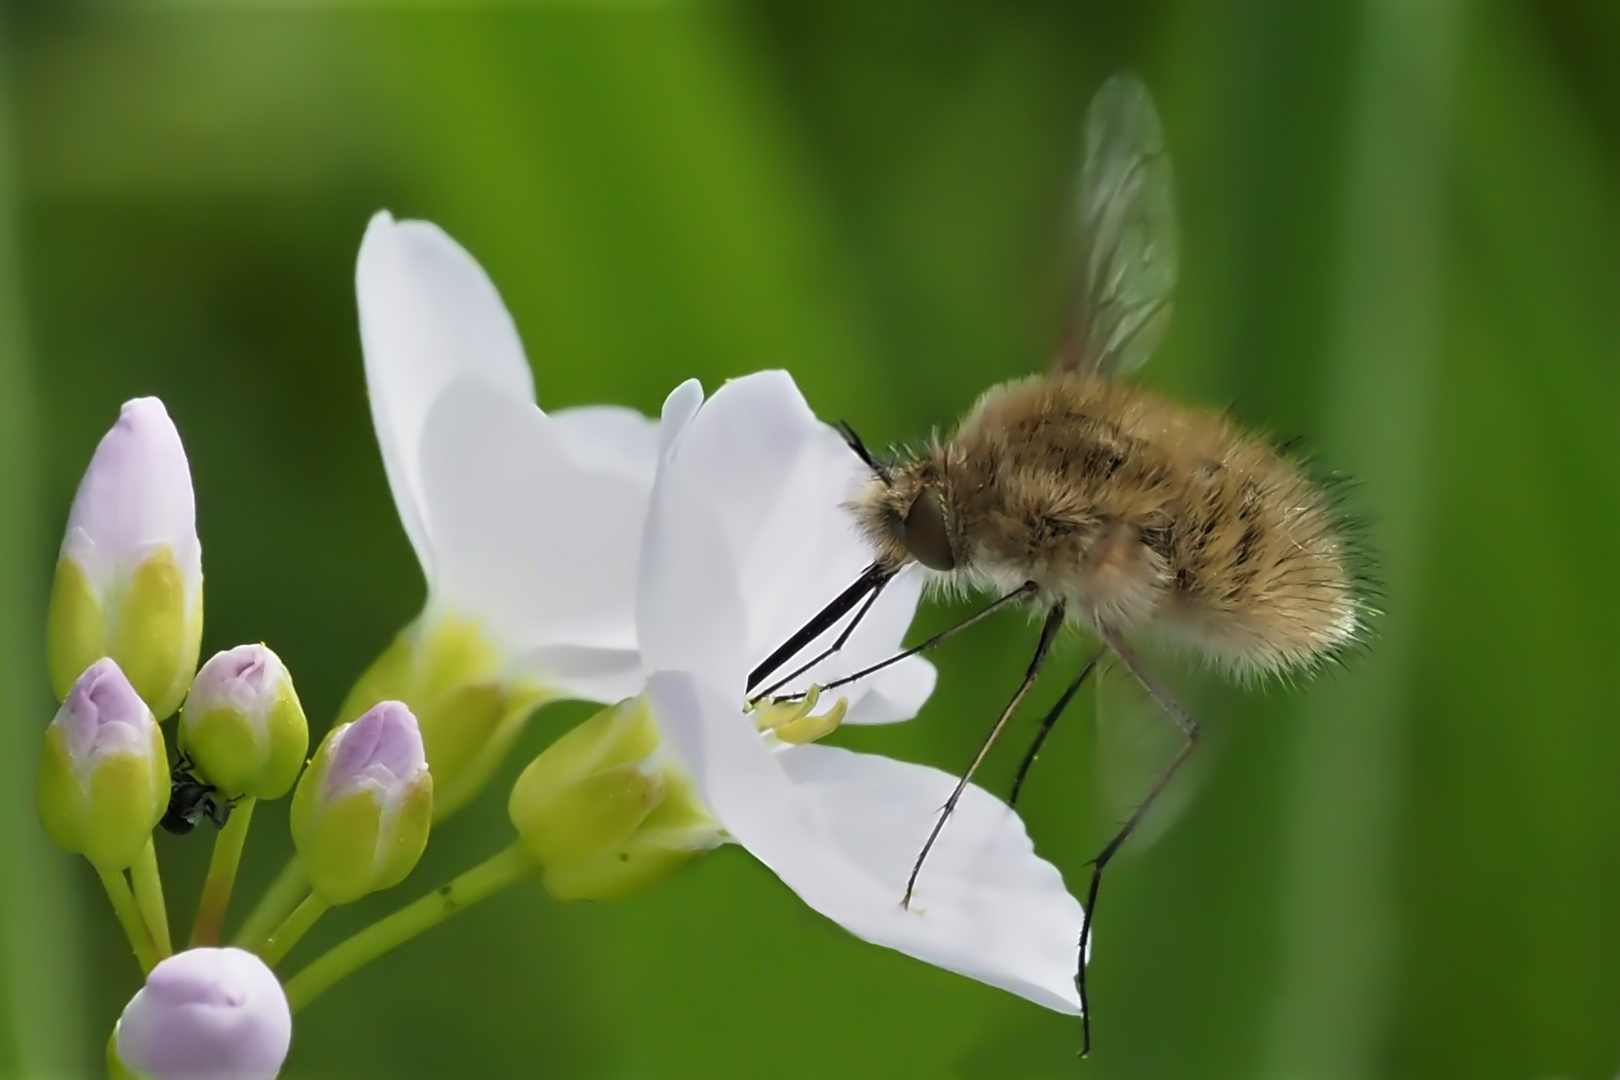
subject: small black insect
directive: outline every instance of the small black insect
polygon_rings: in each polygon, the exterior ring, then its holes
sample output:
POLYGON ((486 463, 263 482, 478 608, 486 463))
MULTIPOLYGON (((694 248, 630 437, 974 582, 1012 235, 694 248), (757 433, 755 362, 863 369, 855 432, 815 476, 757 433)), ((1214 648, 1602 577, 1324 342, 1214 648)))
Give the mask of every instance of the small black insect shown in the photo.
POLYGON ((203 781, 192 773, 194 764, 187 754, 182 750, 171 772, 171 796, 167 810, 159 823, 162 828, 175 835, 186 835, 203 819, 207 818, 218 828, 223 828, 236 799, 219 799, 217 787, 203 781))

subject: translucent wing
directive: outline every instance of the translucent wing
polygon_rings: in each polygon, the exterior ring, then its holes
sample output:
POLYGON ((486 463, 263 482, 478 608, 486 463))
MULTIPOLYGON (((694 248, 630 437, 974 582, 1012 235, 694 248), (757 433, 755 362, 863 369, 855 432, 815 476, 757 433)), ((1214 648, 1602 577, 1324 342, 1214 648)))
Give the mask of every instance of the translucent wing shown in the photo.
POLYGON ((1135 370, 1149 357, 1167 329, 1178 266, 1178 244, 1171 168, 1158 117, 1145 86, 1132 74, 1112 76, 1098 91, 1088 108, 1078 207, 1079 249, 1079 291, 1066 340, 1053 368, 1112 378, 1135 370))
MULTIPOLYGON (((1096 683, 1096 784, 1104 820, 1104 836, 1112 833, 1110 826, 1123 822, 1147 794, 1185 741, 1178 728, 1123 666, 1111 658, 1099 667, 1096 683)), ((1142 851, 1157 841, 1184 811, 1202 782, 1204 758, 1195 755, 1155 802, 1125 847, 1129 851, 1142 851)))

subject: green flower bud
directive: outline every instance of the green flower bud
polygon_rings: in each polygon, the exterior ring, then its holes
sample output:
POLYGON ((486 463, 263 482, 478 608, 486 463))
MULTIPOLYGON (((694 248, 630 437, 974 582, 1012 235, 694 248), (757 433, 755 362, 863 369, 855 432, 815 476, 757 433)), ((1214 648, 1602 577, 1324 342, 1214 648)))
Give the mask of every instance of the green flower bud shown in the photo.
POLYGON ((215 655, 197 672, 179 722, 180 746, 196 765, 195 773, 229 797, 245 795, 260 799, 278 799, 292 789, 308 750, 308 724, 288 672, 278 657, 264 645, 244 645, 215 655))
POLYGON ((334 729, 323 742, 299 782, 290 808, 293 840, 303 860, 313 894, 330 905, 342 904, 399 883, 415 866, 425 848, 433 814, 433 779, 429 772, 416 719, 401 702, 385 700, 353 722, 334 729))
POLYGON ((47 622, 47 661, 54 691, 63 699, 84 670, 104 655, 115 659, 133 687, 159 719, 172 715, 183 699, 196 666, 202 626, 202 573, 189 466, 177 431, 157 398, 127 402, 117 423, 101 441, 83 477, 71 509, 55 577, 47 622))
POLYGON ((90 666, 71 688, 46 733, 38 778, 37 801, 42 825, 53 842, 71 853, 83 854, 101 871, 119 872, 134 863, 166 809, 169 793, 169 774, 163 738, 155 719, 114 660, 105 658, 90 666))
POLYGON ((508 680, 498 652, 471 621, 445 616, 422 618, 405 630, 357 681, 339 713, 340 722, 355 718, 380 700, 402 700, 417 718, 426 754, 434 776, 436 818, 447 816, 477 795, 509 751, 529 714, 555 696, 536 685, 508 680))
POLYGON ((526 768, 514 786, 508 804, 509 815, 526 852, 541 869, 547 890, 560 899, 612 899, 638 892, 665 878, 725 838, 686 776, 658 755, 659 734, 644 698, 635 698, 605 709, 561 737, 526 768))

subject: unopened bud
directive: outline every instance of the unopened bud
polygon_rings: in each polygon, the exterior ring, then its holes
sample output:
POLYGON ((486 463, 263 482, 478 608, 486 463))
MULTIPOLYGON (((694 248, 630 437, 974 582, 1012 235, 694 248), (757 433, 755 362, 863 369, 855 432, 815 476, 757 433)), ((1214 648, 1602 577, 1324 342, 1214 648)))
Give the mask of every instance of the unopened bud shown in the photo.
POLYGON ((445 615, 426 615, 402 631, 357 682, 340 711, 340 719, 355 718, 379 700, 393 699, 404 702, 417 718, 427 758, 434 775, 436 817, 443 818, 476 796, 508 753, 526 718, 552 696, 537 686, 509 678, 495 646, 469 621, 445 615))
POLYGON ((84 855, 102 871, 119 871, 133 864, 165 810, 169 794, 169 773, 162 734, 152 714, 113 660, 105 658, 90 666, 72 686, 46 733, 39 769, 37 799, 41 822, 51 840, 69 852, 84 855))
POLYGON ((341 904, 399 883, 413 869, 425 848, 432 818, 433 782, 426 763, 417 722, 408 708, 398 701, 384 701, 355 721, 338 727, 328 734, 298 784, 291 807, 291 830, 315 895, 328 904, 341 904))
POLYGON ((194 497, 188 462, 178 434, 160 400, 145 397, 125 403, 118 422, 99 443, 73 502, 61 549, 48 613, 47 658, 53 689, 62 699, 83 670, 102 657, 111 656, 159 719, 172 715, 183 699, 196 666, 202 625, 202 583, 200 545, 196 534, 194 497))
POLYGON ((263 645, 243 645, 214 655, 197 673, 182 713, 179 728, 180 746, 195 764, 197 774, 229 797, 245 795, 260 799, 276 799, 290 791, 303 764, 308 747, 307 722, 289 674, 276 654, 263 645))
POLYGON ((629 895, 656 884, 723 839, 720 828, 706 810, 687 776, 659 758, 659 735, 644 698, 634 698, 604 709, 558 739, 522 772, 511 793, 507 810, 526 853, 542 870, 546 889, 559 899, 611 899, 629 895))
POLYGON ((288 1001, 278 979, 258 956, 236 948, 198 948, 179 953, 157 964, 124 1010, 114 1032, 113 1049, 117 1063, 139 1080, 268 1080, 278 1075, 290 1045, 292 1022, 288 1001))

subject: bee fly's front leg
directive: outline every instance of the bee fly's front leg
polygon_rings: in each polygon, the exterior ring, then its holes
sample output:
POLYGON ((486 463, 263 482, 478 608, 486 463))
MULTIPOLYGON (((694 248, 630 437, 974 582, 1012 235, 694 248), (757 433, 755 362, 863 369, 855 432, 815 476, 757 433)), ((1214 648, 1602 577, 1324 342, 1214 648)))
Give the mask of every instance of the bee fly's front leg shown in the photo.
POLYGON ((1102 873, 1109 862, 1132 833, 1150 807, 1196 748, 1200 737, 1200 727, 1163 685, 1146 670, 1136 652, 1114 631, 1102 630, 1101 635, 1110 649, 1116 653, 1132 674, 1179 727, 1186 741, 1117 833, 1091 862, 1092 870, 1083 915, 1076 983, 1082 1011, 1083 1035, 1082 1057, 1088 1055, 1091 1047, 1091 1014, 1087 994, 1086 957, 1102 873))
POLYGON ((1022 681, 994 724, 969 767, 959 780, 941 811, 909 874, 902 901, 902 907, 909 907, 917 879, 924 862, 968 784, 1005 727, 1012 714, 1032 686, 1043 666, 1057 633, 1064 621, 1065 607, 1061 600, 1050 609, 1042 629, 1035 653, 1022 681))

